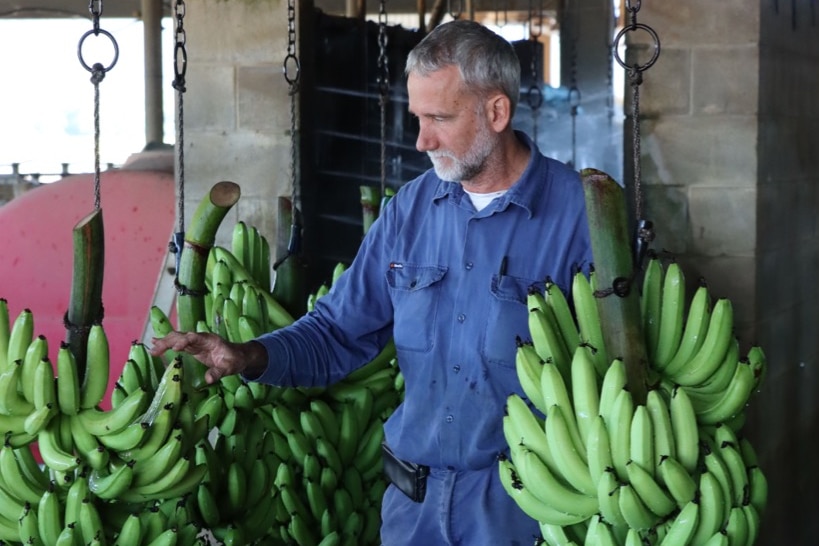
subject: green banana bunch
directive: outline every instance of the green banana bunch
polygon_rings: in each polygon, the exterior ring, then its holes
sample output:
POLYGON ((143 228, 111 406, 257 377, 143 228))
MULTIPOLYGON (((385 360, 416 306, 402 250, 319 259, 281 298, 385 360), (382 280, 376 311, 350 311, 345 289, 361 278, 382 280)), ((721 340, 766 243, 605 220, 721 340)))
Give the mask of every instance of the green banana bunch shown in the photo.
POLYGON ((767 499, 767 481, 749 441, 741 435, 745 407, 766 373, 767 363, 761 348, 753 347, 742 357, 733 329, 733 307, 729 299, 712 297, 705 282, 700 282, 688 303, 682 269, 673 261, 665 268, 656 256, 650 256, 642 280, 641 317, 652 384, 642 402, 635 399, 629 389, 626 365, 621 359, 607 357, 591 281, 579 272, 575 275, 570 296, 563 298, 553 292, 530 292, 528 299, 530 340, 518 337, 516 368, 523 396, 509 395, 502 425, 510 453, 498 459, 501 483, 520 508, 540 523, 543 542, 550 545, 581 544, 652 544, 675 545, 717 543, 723 535, 730 544, 754 544, 767 499))

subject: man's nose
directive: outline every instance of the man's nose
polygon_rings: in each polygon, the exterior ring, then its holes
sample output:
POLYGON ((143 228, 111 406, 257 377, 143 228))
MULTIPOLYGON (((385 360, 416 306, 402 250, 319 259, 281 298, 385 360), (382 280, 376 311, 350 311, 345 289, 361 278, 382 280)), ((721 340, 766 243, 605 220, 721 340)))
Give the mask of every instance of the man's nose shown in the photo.
POLYGON ((433 134, 423 121, 419 126, 418 135, 416 141, 416 149, 420 152, 425 152, 433 150, 436 148, 435 140, 433 134))

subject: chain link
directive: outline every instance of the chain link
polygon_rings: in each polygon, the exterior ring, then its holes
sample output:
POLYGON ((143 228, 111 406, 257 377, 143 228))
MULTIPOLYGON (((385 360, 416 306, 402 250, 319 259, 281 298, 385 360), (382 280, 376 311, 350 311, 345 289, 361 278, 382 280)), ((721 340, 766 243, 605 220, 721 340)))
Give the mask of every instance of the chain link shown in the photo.
POLYGON ((101 196, 100 137, 101 133, 100 122, 100 100, 99 85, 103 80, 106 74, 117 63, 119 52, 118 45, 116 40, 111 33, 101 28, 99 20, 103 10, 102 0, 90 0, 89 6, 92 22, 92 29, 84 33, 80 38, 77 49, 78 58, 82 66, 92 74, 90 80, 94 87, 94 183, 94 210, 99 210, 101 206, 101 196), (109 39, 114 51, 114 58, 107 67, 98 62, 89 65, 83 57, 83 44, 90 35, 99 36, 100 34, 109 39))
POLYGON ((382 198, 386 192, 386 170, 386 125, 387 105, 389 101, 389 92, 390 88, 389 75, 389 67, 387 53, 387 49, 388 39, 386 30, 387 26, 386 0, 380 0, 378 19, 378 44, 379 48, 378 63, 378 74, 377 78, 379 93, 380 119, 380 186, 382 198))
POLYGON ((295 0, 288 0, 287 7, 287 52, 282 65, 283 76, 289 85, 288 93, 290 100, 289 108, 291 141, 290 148, 289 166, 291 181, 291 227, 286 254, 275 261, 273 266, 275 272, 287 259, 300 253, 302 230, 299 216, 300 204, 300 185, 298 167, 297 97, 299 92, 300 62, 297 55, 296 12, 296 5, 295 0))
POLYGON ((538 79, 538 69, 537 65, 540 59, 538 52, 539 38, 542 34, 543 18, 543 5, 542 0, 540 0, 537 15, 538 23, 536 31, 534 25, 535 15, 534 0, 529 0, 528 13, 528 18, 529 40, 531 46, 530 63, 529 67, 530 71, 531 82, 527 94, 527 100, 532 112, 533 129, 532 130, 532 138, 536 143, 538 136, 538 121, 539 109, 543 102, 543 94, 538 79))

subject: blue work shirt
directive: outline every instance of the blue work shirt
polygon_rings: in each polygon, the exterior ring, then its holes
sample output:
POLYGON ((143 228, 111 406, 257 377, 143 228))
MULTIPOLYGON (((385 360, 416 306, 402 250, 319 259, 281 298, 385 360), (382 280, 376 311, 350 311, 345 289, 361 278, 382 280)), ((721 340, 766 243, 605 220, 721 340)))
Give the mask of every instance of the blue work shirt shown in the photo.
POLYGON ((327 295, 318 300, 314 310, 288 328, 259 337, 269 353, 269 367, 258 380, 284 386, 310 386, 331 384, 372 359, 392 336, 395 340, 398 364, 405 378, 405 400, 385 424, 386 439, 398 457, 437 468, 478 469, 493 465, 498 453, 506 448, 501 425, 507 395, 522 392, 515 370, 516 335, 528 340, 527 291, 535 284, 541 291, 548 276, 567 293, 574 268, 590 265, 591 253, 583 192, 578 173, 559 161, 544 157, 528 137, 518 132, 533 152, 523 176, 504 194, 478 213, 459 183, 441 181, 432 169, 398 189, 368 232, 353 262, 327 295))

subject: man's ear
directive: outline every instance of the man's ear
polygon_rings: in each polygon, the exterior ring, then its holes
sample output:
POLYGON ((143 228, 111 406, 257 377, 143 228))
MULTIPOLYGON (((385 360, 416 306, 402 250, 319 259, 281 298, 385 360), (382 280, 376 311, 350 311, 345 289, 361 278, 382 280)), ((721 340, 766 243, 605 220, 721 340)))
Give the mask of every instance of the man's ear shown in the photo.
POLYGON ((499 133, 505 129, 511 122, 511 101, 506 95, 499 93, 489 97, 486 104, 487 108, 487 114, 489 123, 493 130, 499 133))

